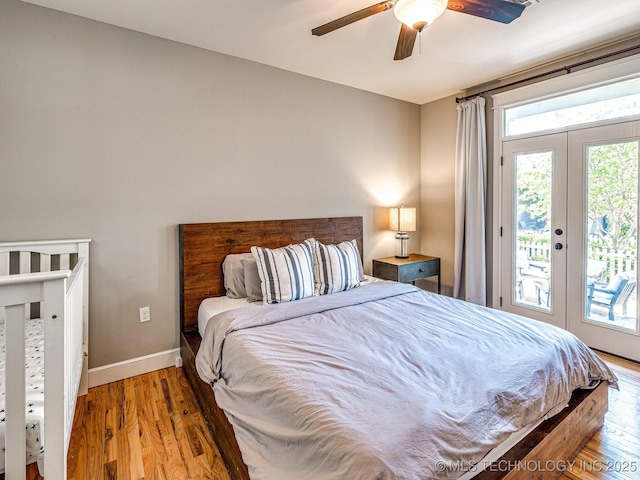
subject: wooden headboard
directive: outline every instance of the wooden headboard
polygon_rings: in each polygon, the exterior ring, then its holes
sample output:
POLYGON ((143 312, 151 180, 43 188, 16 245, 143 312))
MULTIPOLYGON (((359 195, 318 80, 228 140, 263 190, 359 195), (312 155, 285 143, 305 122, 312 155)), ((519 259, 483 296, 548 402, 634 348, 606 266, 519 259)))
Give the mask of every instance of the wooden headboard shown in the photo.
POLYGON ((181 331, 188 332, 197 331, 197 314, 200 303, 206 298, 225 294, 222 273, 222 262, 227 254, 250 252, 251 246, 260 246, 274 248, 301 242, 307 238, 314 238, 323 243, 337 243, 356 239, 362 258, 362 217, 340 217, 309 219, 184 224, 179 225, 180 274, 180 313, 181 331))

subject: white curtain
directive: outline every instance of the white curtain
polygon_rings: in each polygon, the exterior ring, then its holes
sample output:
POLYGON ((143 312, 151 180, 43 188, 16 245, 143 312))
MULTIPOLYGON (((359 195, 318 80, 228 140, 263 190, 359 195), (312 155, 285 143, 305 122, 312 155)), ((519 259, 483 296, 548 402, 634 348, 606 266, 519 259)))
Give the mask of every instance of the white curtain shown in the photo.
POLYGON ((486 137, 485 98, 477 97, 458 104, 458 116, 456 154, 455 232, 454 289, 454 297, 480 305, 486 305, 486 256, 485 233, 486 189, 486 137))

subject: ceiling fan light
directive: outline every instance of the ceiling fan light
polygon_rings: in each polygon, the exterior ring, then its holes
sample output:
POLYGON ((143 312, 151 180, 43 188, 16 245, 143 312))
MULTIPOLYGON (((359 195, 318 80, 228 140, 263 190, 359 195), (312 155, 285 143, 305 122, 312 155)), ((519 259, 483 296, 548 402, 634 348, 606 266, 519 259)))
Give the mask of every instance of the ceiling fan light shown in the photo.
POLYGON ((448 0, 399 0, 394 7, 394 14, 399 21, 412 28, 421 31, 424 27, 429 25, 445 11, 447 7, 448 0))

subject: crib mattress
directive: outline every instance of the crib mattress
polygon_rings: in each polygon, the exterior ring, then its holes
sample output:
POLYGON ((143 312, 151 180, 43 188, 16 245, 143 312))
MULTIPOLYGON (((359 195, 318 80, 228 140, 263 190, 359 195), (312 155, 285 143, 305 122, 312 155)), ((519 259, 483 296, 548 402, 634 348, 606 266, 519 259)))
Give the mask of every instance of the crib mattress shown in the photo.
MULTIPOLYGON (((42 319, 32 319, 26 321, 25 331, 26 355, 25 363, 26 369, 26 465, 35 462, 43 450, 44 400, 44 323, 42 319)), ((2 454, 0 458, 0 472, 4 472, 5 460, 5 394, 7 386, 5 384, 5 326, 3 322, 0 326, 0 447, 2 454)))

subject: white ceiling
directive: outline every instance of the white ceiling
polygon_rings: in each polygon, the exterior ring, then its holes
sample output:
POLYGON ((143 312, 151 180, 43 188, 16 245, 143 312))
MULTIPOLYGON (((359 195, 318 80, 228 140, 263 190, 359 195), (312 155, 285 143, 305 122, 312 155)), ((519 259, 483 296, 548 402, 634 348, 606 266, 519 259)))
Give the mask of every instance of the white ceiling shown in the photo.
POLYGON ((391 9, 320 37, 311 36, 312 28, 376 3, 376 0, 47 0, 26 0, 32 3, 164 38, 419 104, 455 94, 467 88, 605 43, 640 33, 640 0, 545 0, 526 8, 521 17, 507 25, 448 10, 419 36, 412 57, 402 61, 392 61, 400 27, 391 9))

